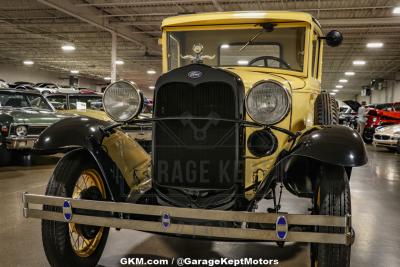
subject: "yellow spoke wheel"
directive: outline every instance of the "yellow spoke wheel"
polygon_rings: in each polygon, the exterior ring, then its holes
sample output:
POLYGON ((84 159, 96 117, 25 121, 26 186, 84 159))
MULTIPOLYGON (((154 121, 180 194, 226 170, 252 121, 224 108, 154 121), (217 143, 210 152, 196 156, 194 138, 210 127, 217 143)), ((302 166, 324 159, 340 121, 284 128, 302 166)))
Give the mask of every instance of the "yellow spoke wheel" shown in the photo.
MULTIPOLYGON (((93 238, 86 236, 79 231, 79 225, 70 222, 68 226, 71 245, 73 250, 78 256, 83 257, 88 257, 95 251, 99 244, 104 231, 104 227, 99 227, 97 232, 93 238)), ((100 175, 96 170, 92 169, 88 169, 83 171, 78 179, 75 184, 72 195, 72 198, 76 199, 80 199, 84 191, 90 188, 94 187, 100 192, 102 200, 106 200, 106 193, 104 185, 100 175)))

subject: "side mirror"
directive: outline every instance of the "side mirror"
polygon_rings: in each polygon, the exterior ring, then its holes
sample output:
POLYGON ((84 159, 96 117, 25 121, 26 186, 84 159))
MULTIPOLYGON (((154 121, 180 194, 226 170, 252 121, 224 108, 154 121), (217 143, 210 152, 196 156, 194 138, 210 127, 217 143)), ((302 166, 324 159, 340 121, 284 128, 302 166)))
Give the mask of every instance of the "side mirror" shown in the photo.
POLYGON ((326 36, 326 37, 322 38, 325 39, 328 46, 335 47, 339 46, 342 42, 343 41, 343 37, 342 33, 336 30, 331 30, 333 31, 328 32, 326 36))

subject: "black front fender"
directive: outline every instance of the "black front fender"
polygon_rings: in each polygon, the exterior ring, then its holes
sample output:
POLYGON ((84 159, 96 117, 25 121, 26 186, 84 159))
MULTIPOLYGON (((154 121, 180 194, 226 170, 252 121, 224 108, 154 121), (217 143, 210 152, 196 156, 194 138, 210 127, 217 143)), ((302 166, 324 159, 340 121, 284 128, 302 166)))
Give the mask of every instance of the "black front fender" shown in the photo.
POLYGON ((359 134, 352 129, 344 126, 333 125, 331 126, 317 126, 303 133, 298 139, 290 153, 290 155, 310 158, 319 161, 335 165, 339 165, 345 167, 354 167, 361 166, 367 163, 368 161, 367 155, 364 143, 359 134))
POLYGON ((111 125, 111 123, 87 117, 79 117, 65 118, 51 125, 43 131, 35 143, 33 149, 39 153, 55 153, 72 150, 73 149, 83 147, 91 150, 93 140, 98 144, 101 144, 105 134, 101 129, 101 127, 106 127, 111 125))
POLYGON ((368 160, 364 142, 358 133, 347 126, 316 126, 303 132, 296 140, 291 150, 282 152, 278 161, 268 175, 259 186, 257 190, 255 201, 261 200, 268 192, 274 180, 282 179, 285 186, 288 191, 300 197, 312 197, 317 180, 317 174, 322 163, 334 165, 342 166, 350 177, 351 168, 364 165, 368 160))

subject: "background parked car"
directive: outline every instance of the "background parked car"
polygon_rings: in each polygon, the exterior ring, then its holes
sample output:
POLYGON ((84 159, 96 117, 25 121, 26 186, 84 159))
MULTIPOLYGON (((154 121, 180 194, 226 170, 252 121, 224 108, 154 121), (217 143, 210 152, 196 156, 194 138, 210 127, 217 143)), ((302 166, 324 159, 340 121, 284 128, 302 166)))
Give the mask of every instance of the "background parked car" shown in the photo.
POLYGON ((396 124, 400 124, 400 103, 386 103, 384 104, 379 104, 368 107, 367 121, 365 127, 364 133, 363 134, 363 138, 366 143, 372 143, 376 127, 396 124))
POLYGON ((36 90, 37 90, 42 94, 58 93, 59 86, 53 83, 38 83, 33 86, 36 90))
POLYGON ((42 131, 55 122, 63 118, 70 117, 67 115, 57 114, 51 104, 40 94, 35 91, 26 91, 14 89, 0 89, 0 126, 1 130, 0 139, 0 165, 5 165, 11 162, 12 158, 17 154, 30 152, 34 143, 42 131))
POLYGON ((9 88, 9 85, 2 79, 0 79, 0 88, 9 88))
POLYGON ((73 114, 86 116, 106 121, 110 121, 111 120, 106 114, 103 110, 102 100, 102 96, 97 94, 66 93, 58 93, 47 95, 46 97, 54 107, 56 109, 64 112, 73 114))
POLYGON ((346 100, 348 101, 343 101, 343 103, 339 108, 339 124, 348 126, 354 129, 358 128, 357 127, 357 117, 358 107, 359 109, 360 105, 358 102, 350 100, 346 100))
POLYGON ((394 125, 383 127, 377 127, 376 132, 374 135, 373 140, 373 144, 376 146, 380 147, 384 147, 390 150, 391 151, 395 151, 400 154, 400 124, 396 124, 394 125))
POLYGON ((16 90, 25 90, 36 91, 35 88, 30 85, 26 84, 22 84, 15 87, 16 90))
POLYGON ((11 84, 9 84, 9 87, 12 88, 16 88, 20 86, 28 86, 33 87, 35 84, 31 82, 23 81, 18 81, 16 82, 15 82, 11 84))

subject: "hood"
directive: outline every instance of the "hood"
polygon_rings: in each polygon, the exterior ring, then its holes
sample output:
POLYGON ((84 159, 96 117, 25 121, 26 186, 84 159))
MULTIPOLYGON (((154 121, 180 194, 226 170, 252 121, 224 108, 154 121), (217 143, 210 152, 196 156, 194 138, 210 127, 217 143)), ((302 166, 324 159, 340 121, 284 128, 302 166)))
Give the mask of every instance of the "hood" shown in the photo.
POLYGON ((112 121, 112 120, 104 111, 87 109, 77 110, 78 109, 74 109, 72 110, 63 110, 62 112, 67 114, 71 114, 77 116, 84 116, 100 120, 105 121, 112 121))
POLYGON ((400 133, 400 124, 395 124, 393 125, 387 126, 380 128, 376 130, 377 132, 377 133, 389 135, 393 135, 396 132, 400 133))
POLYGON ((234 68, 228 67, 230 68, 223 68, 226 70, 234 73, 238 75, 242 80, 244 84, 246 89, 253 87, 254 84, 262 80, 274 80, 279 82, 285 86, 290 89, 290 88, 294 90, 300 89, 305 87, 306 83, 303 79, 295 76, 275 73, 264 71, 260 68, 255 68, 249 69, 238 67, 239 68, 234 68))
POLYGON ((349 106, 350 106, 353 111, 358 112, 358 110, 361 106, 361 104, 356 101, 352 100, 344 100, 343 102, 349 106))
POLYGON ((28 123, 26 124, 32 123, 51 124, 59 120, 67 117, 66 115, 58 114, 52 111, 42 109, 34 108, 0 108, 0 114, 5 114, 13 118, 13 123, 28 123))
POLYGON ((152 118, 152 115, 154 114, 148 113, 141 113, 138 115, 138 119, 147 119, 152 118))

